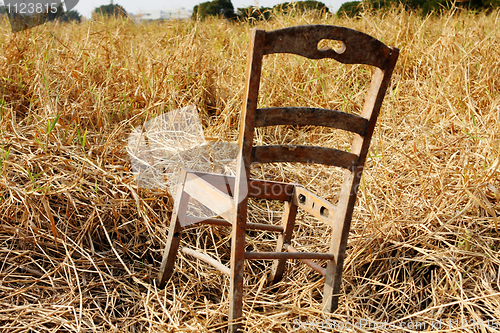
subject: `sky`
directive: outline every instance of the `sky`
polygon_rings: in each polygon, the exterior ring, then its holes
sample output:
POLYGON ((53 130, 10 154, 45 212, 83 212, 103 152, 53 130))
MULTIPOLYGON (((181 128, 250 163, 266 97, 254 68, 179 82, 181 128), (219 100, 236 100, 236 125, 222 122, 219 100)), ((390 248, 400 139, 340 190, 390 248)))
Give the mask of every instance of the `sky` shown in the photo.
MULTIPOLYGON (((126 11, 134 14, 140 11, 160 10, 165 8, 182 7, 187 9, 191 9, 196 5, 207 0, 185 0, 181 1, 167 0, 114 0, 114 3, 120 5, 125 8, 126 11)), ((75 9, 82 15, 89 18, 93 9, 102 5, 106 5, 111 2, 108 0, 80 0, 75 9)), ((231 0, 235 9, 252 5, 271 7, 275 5, 286 1, 291 2, 290 0, 231 0)), ((335 11, 340 7, 342 3, 351 0, 319 0, 329 6, 331 10, 335 11)))

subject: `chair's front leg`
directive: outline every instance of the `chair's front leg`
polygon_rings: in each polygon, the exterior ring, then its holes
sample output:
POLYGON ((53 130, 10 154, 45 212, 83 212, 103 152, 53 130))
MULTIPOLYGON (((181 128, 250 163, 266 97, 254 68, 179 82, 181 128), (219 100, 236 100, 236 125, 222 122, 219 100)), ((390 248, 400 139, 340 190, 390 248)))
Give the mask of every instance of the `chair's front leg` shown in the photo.
POLYGON ((230 295, 229 322, 228 333, 237 333, 241 327, 243 300, 243 287, 244 261, 246 226, 245 228, 246 221, 247 199, 245 199, 237 205, 237 209, 235 223, 232 228, 231 260, 230 295))
POLYGON ((176 197, 177 199, 174 205, 169 229, 168 236, 158 277, 158 285, 160 288, 164 288, 166 283, 172 275, 180 241, 182 226, 181 222, 185 219, 187 209, 190 196, 184 192, 184 185, 186 177, 186 173, 183 169, 179 178, 179 183, 176 197))

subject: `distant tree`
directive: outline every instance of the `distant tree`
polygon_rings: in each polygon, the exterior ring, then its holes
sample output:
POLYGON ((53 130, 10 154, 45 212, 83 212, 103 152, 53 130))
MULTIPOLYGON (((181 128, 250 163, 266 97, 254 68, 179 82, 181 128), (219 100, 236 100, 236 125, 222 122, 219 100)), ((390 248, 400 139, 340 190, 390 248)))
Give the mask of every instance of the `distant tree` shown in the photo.
POLYGON ((345 4, 338 10, 337 15, 341 15, 354 16, 359 15, 359 12, 365 9, 384 10, 401 5, 407 10, 415 11, 425 15, 432 13, 438 14, 446 11, 454 6, 465 9, 469 9, 478 11, 485 10, 487 11, 496 8, 500 8, 500 0, 458 0, 460 1, 452 0, 365 0, 361 2, 350 2, 345 4))
POLYGON ((231 19, 235 17, 234 8, 232 4, 231 0, 216 0, 212 1, 204 2, 198 5, 194 6, 193 10, 192 19, 203 19, 212 16, 218 17, 222 17, 227 19, 231 19))
POLYGON ((59 19, 60 22, 70 22, 74 21, 80 23, 81 21, 81 17, 82 17, 77 10, 72 10, 63 14, 59 19))
POLYGON ((485 5, 491 8, 500 8, 500 0, 483 0, 483 5, 485 5))
POLYGON ((351 1, 349 2, 343 3, 336 13, 336 15, 340 17, 344 16, 351 17, 359 17, 363 9, 363 2, 359 1, 351 1))
POLYGON ((52 6, 50 11, 45 15, 47 15, 47 19, 48 21, 52 21, 57 19, 61 17, 64 13, 64 9, 61 3, 59 3, 59 4, 55 9, 53 13, 53 8, 52 6))
POLYGON ((268 7, 264 7, 248 6, 249 7, 239 8, 237 10, 236 15, 239 20, 244 21, 254 22, 262 20, 266 20, 270 19, 272 13, 272 9, 268 7))
POLYGON ((402 2, 405 7, 409 9, 415 10, 419 10, 425 15, 431 13, 439 13, 445 11, 454 6, 465 9, 480 11, 486 10, 487 11, 496 8, 500 7, 500 0, 468 0, 463 1, 447 0, 403 0, 402 2))
POLYGON ((112 17, 128 17, 127 13, 123 7, 117 4, 110 4, 108 5, 103 5, 99 7, 95 8, 92 14, 92 18, 98 18, 99 16, 112 17))
POLYGON ((288 13, 294 10, 301 12, 310 11, 317 11, 323 13, 329 13, 329 8, 323 3, 318 1, 310 0, 305 1, 301 1, 287 2, 273 6, 273 10, 280 12, 288 13))
MULTIPOLYGON (((396 6, 403 1, 408 1, 406 0, 365 0, 363 1, 353 1, 347 2, 341 5, 336 14, 338 16, 359 17, 362 12, 366 10, 373 10, 388 9, 396 6)), ((414 0, 416 1, 420 1, 420 0, 414 0)), ((413 0, 409 0, 410 1, 415 1, 413 0)), ((421 0, 424 1, 428 0, 421 0)))

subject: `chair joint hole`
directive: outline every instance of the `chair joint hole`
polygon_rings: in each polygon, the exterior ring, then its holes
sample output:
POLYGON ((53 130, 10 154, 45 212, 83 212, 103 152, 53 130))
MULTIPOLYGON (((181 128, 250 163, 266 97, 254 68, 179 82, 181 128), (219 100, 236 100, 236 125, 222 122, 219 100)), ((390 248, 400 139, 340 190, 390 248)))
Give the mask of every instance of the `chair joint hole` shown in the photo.
POLYGON ((305 204, 306 200, 306 199, 305 195, 301 194, 299 194, 298 199, 300 204, 305 204))
POLYGON ((329 215, 329 211, 326 207, 322 206, 320 209, 320 215, 327 218, 329 215))

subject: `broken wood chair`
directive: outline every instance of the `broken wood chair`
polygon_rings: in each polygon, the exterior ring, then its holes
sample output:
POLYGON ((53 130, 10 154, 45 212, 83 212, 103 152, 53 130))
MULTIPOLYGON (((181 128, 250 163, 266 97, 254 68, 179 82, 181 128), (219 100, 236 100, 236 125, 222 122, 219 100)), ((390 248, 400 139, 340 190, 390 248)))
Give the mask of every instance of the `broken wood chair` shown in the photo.
POLYGON ((183 226, 188 224, 199 223, 221 225, 231 227, 231 258, 229 267, 207 255, 187 248, 182 248, 183 252, 206 262, 228 275, 230 280, 229 332, 236 332, 241 326, 242 316, 244 260, 274 260, 270 280, 273 284, 281 280, 287 259, 300 259, 324 276, 323 311, 330 312, 336 309, 338 303, 343 263, 357 191, 370 142, 385 94, 400 50, 385 45, 371 36, 348 28, 323 25, 305 25, 269 31, 254 29, 251 36, 246 75, 246 86, 240 126, 238 166, 235 177, 184 170, 181 174, 169 229, 168 237, 158 278, 159 287, 163 288, 173 272, 183 226), (345 64, 363 64, 375 67, 369 89, 360 116, 333 110, 305 107, 279 107, 258 109, 257 105, 263 56, 275 53, 290 53, 313 59, 331 58, 345 64), (298 185, 279 182, 250 179, 250 170, 252 163, 291 162, 316 163, 345 169, 338 203, 336 207, 298 185), (325 147, 281 145, 253 146, 254 128, 278 125, 307 125, 324 126, 355 133, 350 152, 325 147), (290 245, 298 207, 332 227, 329 253, 311 253, 299 252, 290 245), (281 225, 247 222, 247 197, 253 197, 284 201, 284 211, 281 225), (272 231, 279 233, 275 252, 245 252, 245 234, 248 229, 272 231), (202 218, 186 215, 186 207, 190 197, 195 198, 218 214, 220 218, 202 218), (340 41, 343 49, 336 51, 330 48, 318 49, 318 43, 323 39, 340 41), (311 259, 322 259, 327 261, 326 270, 311 259), (231 195, 224 193, 229 185, 231 195))

